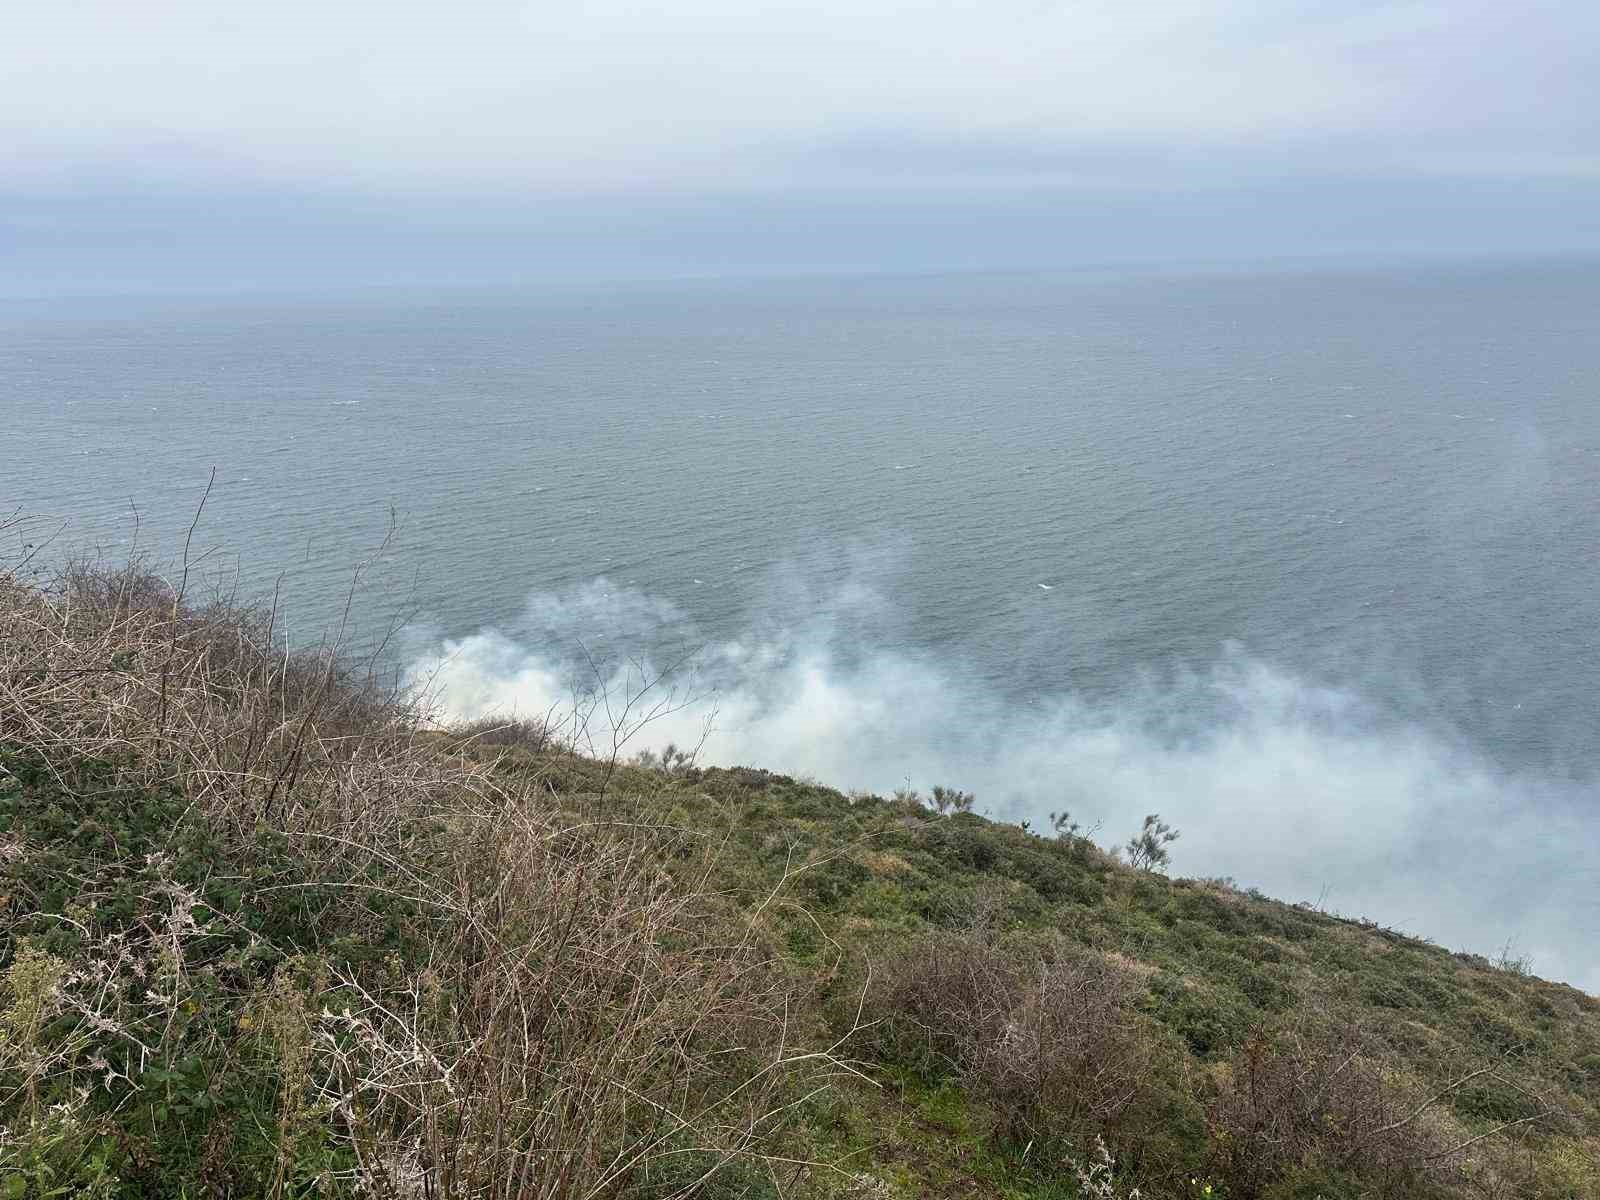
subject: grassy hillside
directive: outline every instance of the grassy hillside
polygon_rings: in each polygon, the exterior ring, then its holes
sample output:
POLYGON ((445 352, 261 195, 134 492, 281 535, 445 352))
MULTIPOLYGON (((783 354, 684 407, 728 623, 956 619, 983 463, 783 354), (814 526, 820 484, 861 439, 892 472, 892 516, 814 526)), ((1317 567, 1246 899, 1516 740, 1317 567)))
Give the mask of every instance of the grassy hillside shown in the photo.
POLYGON ((0 574, 0 1196, 803 1197, 1263 1197, 1600 1196, 1600 1000, 1483 960, 1230 887, 1130 868, 1073 833, 1046 836, 897 797, 854 796, 758 770, 594 761, 521 723, 442 732, 336 655, 275 653, 272 616, 221 603, 189 606, 153 575, 78 569, 43 587, 0 574))

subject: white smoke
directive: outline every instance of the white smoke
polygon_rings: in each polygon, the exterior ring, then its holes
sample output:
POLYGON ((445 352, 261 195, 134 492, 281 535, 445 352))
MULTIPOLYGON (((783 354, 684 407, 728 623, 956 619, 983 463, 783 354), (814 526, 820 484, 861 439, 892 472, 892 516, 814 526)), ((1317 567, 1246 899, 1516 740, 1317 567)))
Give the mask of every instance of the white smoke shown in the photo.
MULTIPOLYGON (((1600 993, 1600 833, 1592 816, 1594 783, 1508 773, 1448 731, 1386 707, 1349 688, 1320 685, 1225 646, 1205 671, 1143 671, 1111 700, 1066 692, 1017 702, 956 664, 902 648, 861 644, 860 624, 839 616, 874 611, 882 600, 861 584, 808 609, 833 615, 785 624, 757 614, 742 637, 704 644, 687 614, 667 602, 599 580, 566 593, 535 595, 513 634, 489 630, 420 647, 412 674, 429 687, 444 718, 572 713, 575 700, 602 685, 615 702, 679 663, 628 715, 659 712, 623 745, 624 755, 665 745, 698 746, 701 765, 751 765, 885 794, 900 786, 952 785, 976 792, 980 811, 1043 828, 1049 811, 1068 810, 1108 844, 1125 838, 1148 812, 1158 812, 1183 832, 1174 849, 1174 870, 1187 875, 1226 875, 1284 900, 1307 900, 1490 957, 1509 947, 1540 972, 1600 993)), ((589 734, 609 747, 617 705, 588 712, 589 734)))

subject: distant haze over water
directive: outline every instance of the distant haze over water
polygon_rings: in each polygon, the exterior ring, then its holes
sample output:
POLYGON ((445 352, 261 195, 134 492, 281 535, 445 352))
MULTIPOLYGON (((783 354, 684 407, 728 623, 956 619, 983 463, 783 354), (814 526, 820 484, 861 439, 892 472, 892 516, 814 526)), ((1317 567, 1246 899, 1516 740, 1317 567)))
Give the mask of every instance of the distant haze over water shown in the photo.
MULTIPOLYGON (((1120 840, 1152 809, 1180 826, 1176 871, 1223 875, 1491 954, 1508 943, 1542 969, 1600 991, 1600 730, 1600 264, 1542 264, 1307 273, 967 275, 279 299, 5 302, 0 314, 6 440, 0 503, 69 522, 60 544, 125 552, 136 503, 143 544, 170 555, 214 464, 219 472, 198 543, 236 556, 251 594, 283 570, 295 636, 308 641, 333 614, 353 564, 379 542, 392 504, 400 531, 359 606, 364 631, 405 604, 420 611, 403 649, 453 712, 529 711, 561 699, 584 647, 603 663, 697 647, 700 683, 720 697, 705 754, 884 791, 904 781, 972 787, 996 815, 1021 820, 1067 806, 1120 840)), ((646 734, 641 746, 696 739, 708 713, 699 707, 646 734)))

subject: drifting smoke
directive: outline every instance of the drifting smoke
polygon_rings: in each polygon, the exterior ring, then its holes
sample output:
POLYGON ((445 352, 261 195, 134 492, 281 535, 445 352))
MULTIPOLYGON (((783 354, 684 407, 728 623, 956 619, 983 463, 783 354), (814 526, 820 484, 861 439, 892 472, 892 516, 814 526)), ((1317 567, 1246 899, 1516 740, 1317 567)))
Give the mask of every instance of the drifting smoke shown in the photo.
MULTIPOLYGON (((615 701, 698 648, 629 714, 662 711, 630 736, 622 752, 698 745, 701 765, 752 765, 885 794, 907 783, 924 790, 937 782, 972 790, 990 816, 1045 827, 1047 812, 1067 809, 1108 844, 1124 839, 1148 812, 1159 812, 1183 832, 1174 849, 1174 868, 1186 875, 1225 875, 1285 900, 1306 900, 1491 957, 1509 947, 1543 973, 1600 993, 1600 834, 1581 809, 1596 794, 1592 784, 1507 773, 1458 738, 1343 687, 1323 686, 1227 648, 1207 670, 1139 674, 1111 700, 1066 693, 1019 702, 956 665, 911 650, 865 644, 839 613, 870 611, 880 600, 857 585, 818 608, 833 615, 786 625, 754 618, 741 638, 706 643, 686 614, 670 603, 600 580, 567 593, 535 596, 513 632, 485 631, 419 648, 414 671, 446 719, 572 713, 575 699, 602 685, 615 701)), ((609 750, 613 725, 603 708, 588 713, 588 735, 609 750)))

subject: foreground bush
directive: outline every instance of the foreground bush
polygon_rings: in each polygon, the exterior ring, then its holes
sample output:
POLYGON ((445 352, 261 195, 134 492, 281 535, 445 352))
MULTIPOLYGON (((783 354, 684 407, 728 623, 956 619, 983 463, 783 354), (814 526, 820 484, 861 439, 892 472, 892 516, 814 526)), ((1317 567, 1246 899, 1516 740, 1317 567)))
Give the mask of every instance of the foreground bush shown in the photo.
POLYGON ((926 1071, 950 1071, 995 1109, 1002 1135, 1013 1140, 1082 1135, 1111 1123, 1135 1101, 1148 1074, 1147 1053, 1129 1008, 1130 979, 1120 967, 1052 940, 1009 942, 981 932, 925 935, 887 965, 872 1004, 891 1054, 902 1061, 920 1062, 926 1071))
POLYGON ((1272 1037, 1257 1033, 1222 1072, 1218 1094, 1210 1110, 1214 1133, 1212 1170, 1240 1200, 1253 1200, 1305 1168, 1317 1167, 1335 1175, 1359 1176, 1376 1196, 1414 1194, 1428 1184, 1462 1183, 1461 1155, 1451 1148, 1464 1139, 1448 1127, 1415 1083, 1398 1076, 1364 1051, 1359 1039, 1343 1040, 1294 1030, 1272 1037))
POLYGON ((1500 1196, 1536 1194, 1539 1190, 1526 1169, 1527 1155, 1514 1153, 1497 1136, 1538 1124, 1557 1128, 1567 1122, 1544 1099, 1509 1076, 1507 1068, 1479 1067, 1432 1087, 1397 1066, 1376 1039, 1356 1027, 1303 1016, 1276 1031, 1257 1031, 1217 1076, 1217 1087, 1209 1112, 1213 1136, 1210 1170, 1240 1200, 1298 1194, 1297 1180, 1345 1180, 1351 1193, 1372 1197, 1451 1196, 1471 1192, 1500 1196), (1449 1100, 1485 1080, 1498 1082, 1519 1099, 1517 1110, 1487 1128, 1470 1133, 1451 1112, 1449 1100))
POLYGON ((274 646, 272 617, 221 604, 195 610, 150 574, 78 569, 45 592, 0 577, 0 1171, 6 1195, 564 1197, 707 1192, 731 1164, 757 1179, 797 1088, 825 1084, 835 1060, 794 1047, 794 984, 766 949, 759 929, 705 888, 700 842, 646 821, 582 822, 418 740, 416 713, 328 649, 289 657, 274 646))

